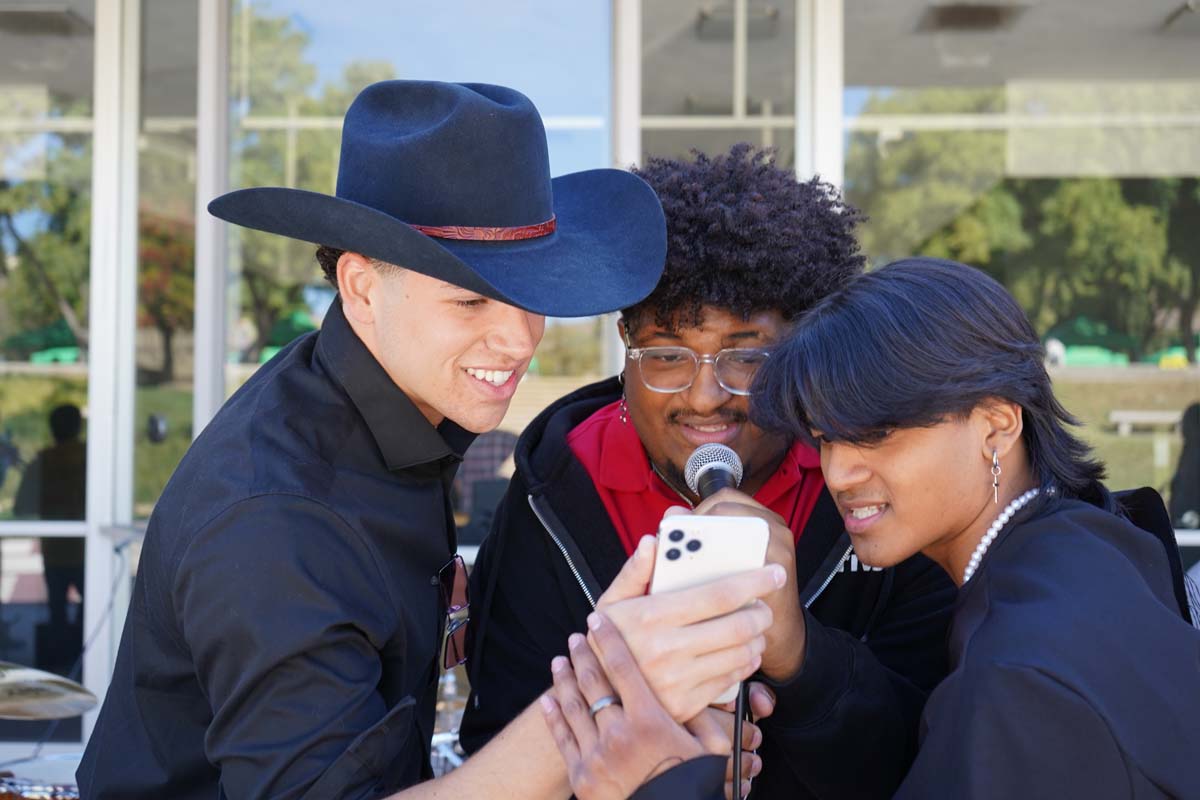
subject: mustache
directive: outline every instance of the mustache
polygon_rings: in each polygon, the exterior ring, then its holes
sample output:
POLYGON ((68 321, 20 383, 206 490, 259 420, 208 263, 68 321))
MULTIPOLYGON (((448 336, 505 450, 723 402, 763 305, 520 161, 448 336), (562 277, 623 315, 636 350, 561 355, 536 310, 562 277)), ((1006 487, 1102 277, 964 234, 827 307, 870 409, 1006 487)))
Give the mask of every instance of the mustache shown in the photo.
POLYGON ((882 505, 890 504, 890 501, 882 498, 878 493, 873 494, 865 492, 843 492, 835 494, 835 504, 842 507, 865 500, 877 505, 884 504, 882 505))
POLYGON ((712 414, 703 415, 683 409, 669 412, 667 420, 670 424, 680 424, 680 418, 693 419, 719 417, 722 422, 729 424, 741 424, 749 421, 747 413, 734 409, 721 409, 712 414))

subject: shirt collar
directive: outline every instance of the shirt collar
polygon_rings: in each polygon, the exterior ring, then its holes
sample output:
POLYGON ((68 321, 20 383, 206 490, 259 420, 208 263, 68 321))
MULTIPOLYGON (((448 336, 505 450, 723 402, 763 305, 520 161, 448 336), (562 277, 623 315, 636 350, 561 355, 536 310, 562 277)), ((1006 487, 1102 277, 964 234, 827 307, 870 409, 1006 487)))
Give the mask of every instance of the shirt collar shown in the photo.
POLYGON ((413 402, 394 382, 358 337, 344 316, 339 297, 327 312, 318 335, 317 358, 347 393, 363 418, 378 446, 388 469, 398 470, 450 458, 458 461, 475 436, 448 419, 435 429, 413 402))
MULTIPOLYGON (((620 422, 615 404, 610 408, 602 438, 601 457, 597 480, 612 491, 641 492, 648 490, 654 473, 641 441, 633 424, 620 422)), ((754 496, 759 502, 768 505, 800 481, 805 472, 820 468, 820 457, 818 451, 797 439, 786 453, 780 466, 754 496)))

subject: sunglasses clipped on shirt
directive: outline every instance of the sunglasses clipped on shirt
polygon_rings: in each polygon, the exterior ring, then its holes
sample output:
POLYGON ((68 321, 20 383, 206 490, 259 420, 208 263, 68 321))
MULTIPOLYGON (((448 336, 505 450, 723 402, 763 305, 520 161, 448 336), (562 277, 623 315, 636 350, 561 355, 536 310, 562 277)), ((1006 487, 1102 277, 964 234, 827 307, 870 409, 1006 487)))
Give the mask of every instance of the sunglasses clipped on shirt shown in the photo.
POLYGON ((442 663, 443 669, 448 670, 465 663, 467 658, 465 646, 466 642, 467 624, 469 620, 469 589, 466 565, 461 555, 455 554, 438 572, 438 582, 446 612, 445 638, 442 663))

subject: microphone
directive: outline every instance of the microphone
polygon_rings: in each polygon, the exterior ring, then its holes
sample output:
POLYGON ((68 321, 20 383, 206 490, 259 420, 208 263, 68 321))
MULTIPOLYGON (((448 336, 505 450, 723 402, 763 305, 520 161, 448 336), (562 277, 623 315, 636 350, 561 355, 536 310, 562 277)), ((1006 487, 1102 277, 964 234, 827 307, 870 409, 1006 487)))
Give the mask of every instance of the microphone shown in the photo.
POLYGON ((688 488, 703 500, 724 488, 738 488, 743 476, 743 466, 739 457, 735 451, 723 444, 711 443, 699 446, 687 460, 684 469, 684 475, 688 488))
MULTIPOLYGON (((684 476, 689 489, 704 500, 724 488, 738 488, 743 476, 743 464, 735 451, 725 445, 711 443, 699 446, 687 460, 684 469, 684 476)), ((733 747, 732 751, 733 785, 740 797, 743 720, 748 718, 748 702, 746 685, 743 681, 738 687, 735 706, 733 747)))

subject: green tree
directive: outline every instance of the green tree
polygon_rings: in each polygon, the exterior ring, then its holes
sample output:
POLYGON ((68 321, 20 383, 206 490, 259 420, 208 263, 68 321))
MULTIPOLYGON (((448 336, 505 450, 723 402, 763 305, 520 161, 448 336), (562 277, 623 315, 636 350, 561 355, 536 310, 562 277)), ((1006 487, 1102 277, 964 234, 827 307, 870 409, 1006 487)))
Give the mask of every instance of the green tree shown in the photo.
MULTIPOLYGON (((876 264, 913 254, 947 257, 978 266, 1002 281, 1020 302, 1040 332, 1083 315, 1103 322, 1128 344, 1124 348, 1135 358, 1170 339, 1169 328, 1185 340, 1194 334, 1193 320, 1200 304, 1200 230, 1196 230, 1200 200, 1196 179, 1034 178, 1008 176, 1014 136, 1001 130, 927 130, 887 129, 889 115, 983 114, 1004 112, 1012 93, 1000 88, 964 89, 936 88, 879 92, 868 100, 863 110, 879 123, 875 131, 852 133, 848 143, 845 186, 848 200, 870 216, 860 235, 864 249, 876 264)), ((1146 100, 1141 90, 1122 102, 1146 100)), ((1125 153, 1119 167, 1137 154, 1125 153)))
POLYGON ((1064 306, 1076 313, 1119 323, 1121 330, 1135 339, 1136 346, 1132 356, 1139 357, 1147 351, 1159 329, 1161 306, 1146 299, 1156 297, 1161 281, 1166 248, 1166 232, 1159 211, 1150 206, 1129 203, 1123 194, 1120 183, 1114 179, 1063 180, 1057 189, 1042 205, 1042 231, 1051 236, 1064 236, 1068 242, 1063 255, 1069 282, 1064 283, 1064 306))
POLYGON ((173 336, 177 330, 190 329, 194 321, 194 231, 192 226, 143 212, 140 221, 139 249, 140 263, 138 283, 139 304, 139 325, 152 325, 161 335, 163 351, 162 367, 153 383, 168 383, 175 379, 173 336))
POLYGON ((0 181, 0 275, 6 278, 4 292, 10 316, 17 326, 25 330, 49 327, 61 319, 68 326, 79 348, 87 348, 87 300, 91 207, 90 176, 91 151, 89 138, 73 135, 48 136, 44 178, 19 181, 0 181), (9 255, 14 256, 15 269, 8 269, 9 255))
MULTIPOLYGON (((394 77, 392 66, 383 62, 354 62, 346 66, 338 80, 318 86, 316 67, 304 60, 309 38, 287 17, 272 18, 261 15, 250 5, 242 5, 233 17, 231 74, 239 104, 249 118, 286 120, 283 126, 244 125, 235 136, 234 151, 238 172, 234 184, 242 186, 286 186, 325 193, 334 193, 341 130, 327 121, 340 120, 355 95, 368 83, 394 77), (314 126, 302 124, 315 118, 320 122, 314 126)), ((256 361, 280 320, 304 308, 302 287, 320 279, 312 245, 256 231, 238 230, 243 309, 253 324, 254 336, 241 353, 242 360, 256 361)))

